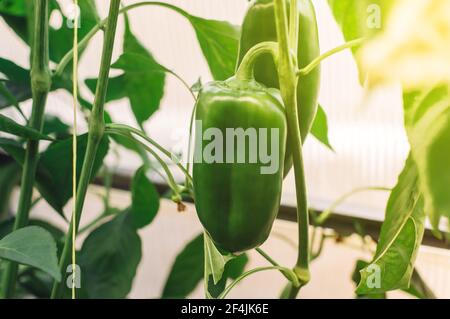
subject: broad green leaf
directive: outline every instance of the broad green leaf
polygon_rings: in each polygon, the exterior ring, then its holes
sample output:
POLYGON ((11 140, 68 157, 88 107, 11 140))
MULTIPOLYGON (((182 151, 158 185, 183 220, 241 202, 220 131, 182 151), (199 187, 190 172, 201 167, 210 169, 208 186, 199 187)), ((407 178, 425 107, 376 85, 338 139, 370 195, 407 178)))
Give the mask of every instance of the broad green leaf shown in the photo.
POLYGON ((413 271, 414 262, 423 237, 425 215, 422 196, 419 190, 417 168, 411 156, 407 161, 404 169, 400 176, 397 184, 392 191, 387 205, 385 219, 382 226, 376 252, 374 258, 370 264, 361 271, 361 280, 357 289, 357 294, 363 294, 382 293, 390 290, 399 289, 403 289, 409 287, 410 281, 413 271))
POLYGON ((328 130, 328 121, 327 116, 323 108, 319 104, 318 110, 311 129, 311 134, 319 141, 332 151, 334 151, 329 141, 328 130))
MULTIPOLYGON (((58 212, 62 214, 65 205, 72 195, 71 187, 72 183, 72 137, 68 139, 52 143, 41 155, 37 175, 37 187, 44 199, 58 212)), ((109 144, 108 137, 102 139, 98 148, 92 172, 92 180, 99 170, 108 151, 109 144)), ((78 137, 77 144, 77 177, 79 180, 83 163, 87 145, 88 136, 86 134, 78 137)))
POLYGON ((17 102, 25 101, 31 98, 31 81, 29 71, 6 59, 0 58, 0 78, 5 78, 3 84, 4 88, 8 89, 8 93, 3 93, 0 90, 0 109, 10 106, 17 102), (15 101, 11 101, 10 95, 14 97, 15 101))
POLYGON ((53 134, 59 139, 63 139, 67 138, 71 136, 70 131, 70 126, 65 123, 58 117, 49 115, 45 115, 44 120, 43 130, 43 134, 44 134, 48 135, 53 134))
MULTIPOLYGON (((204 277, 204 238, 202 233, 187 244, 177 256, 165 285, 161 298, 186 298, 194 290, 204 277)), ((208 286, 208 292, 211 297, 217 297, 224 289, 226 284, 229 279, 235 279, 243 273, 245 267, 248 262, 248 258, 244 253, 226 264, 221 280, 215 286, 211 277, 208 286)))
POLYGON ((423 192, 426 211, 434 228, 438 229, 440 219, 444 216, 450 219, 450 198, 448 194, 450 186, 450 172, 448 168, 450 161, 450 89, 446 86, 441 86, 424 93, 422 92, 413 92, 404 94, 404 102, 405 124, 411 146, 412 154, 418 169, 421 189, 423 192))
POLYGON ((196 237, 184 247, 182 251, 178 254, 172 267, 169 276, 166 281, 161 298, 186 298, 197 286, 204 276, 204 243, 203 234, 201 234, 196 237))
POLYGON ((52 140, 52 138, 46 135, 45 135, 38 131, 29 127, 21 125, 17 123, 13 120, 1 114, 0 115, 0 131, 3 132, 15 135, 16 136, 34 140, 52 140))
POLYGON ((61 274, 59 273, 56 244, 50 233, 40 227, 34 226, 24 228, 20 229, 6 236, 0 240, 0 258, 6 259, 18 263, 35 267, 44 271, 49 274, 59 282, 61 279, 61 274))
POLYGON ((131 212, 136 228, 142 228, 150 224, 155 217, 159 209, 159 194, 156 188, 146 175, 147 169, 143 166, 137 170, 133 178, 131 188, 132 199, 131 212))
POLYGON ((97 299, 112 299, 125 298, 131 290, 136 271, 141 259, 141 241, 138 235, 129 212, 126 211, 121 213, 113 219, 94 230, 86 239, 79 254, 78 260, 82 270, 81 277, 81 282, 83 289, 86 293, 88 298, 97 299))
MULTIPOLYGON (((352 280, 357 286, 361 279, 361 275, 360 271, 367 267, 369 263, 363 260, 357 260, 352 276, 352 280)), ((356 295, 358 299, 386 299, 386 294, 387 293, 383 292, 382 293, 372 294, 358 294, 356 295)))
POLYGON ((186 16, 191 23, 194 29, 201 48, 209 66, 212 75, 215 80, 224 80, 234 75, 237 58, 240 33, 240 28, 225 21, 209 20, 198 17, 188 15, 186 16))
POLYGON ((0 137, 0 148, 13 158, 13 159, 21 165, 23 165, 25 154, 25 150, 20 143, 15 140, 0 137))
MULTIPOLYGON (((106 98, 106 102, 127 97, 130 102, 131 108, 136 119, 140 124, 149 119, 152 114, 158 110, 161 100, 164 94, 165 78, 167 69, 161 66, 141 43, 137 39, 133 34, 130 28, 128 18, 126 18, 123 53, 119 58, 112 66, 112 68, 123 70, 123 74, 110 79, 106 98)), ((88 79, 86 83, 93 93, 95 91, 97 79, 88 79)))
MULTIPOLYGON (((50 46, 49 51, 51 61, 59 62, 68 51, 72 49, 73 43, 72 44, 73 34, 73 22, 64 15, 57 1, 51 1, 53 3, 49 10, 51 11, 56 10, 63 16, 62 26, 58 29, 50 28, 49 33, 49 44, 50 46)), ((99 18, 94 0, 84 0, 82 1, 78 1, 78 5, 80 9, 80 13, 78 35, 79 39, 81 39, 99 22, 99 18)), ((80 50, 79 55, 81 56, 84 50, 80 50)), ((68 71, 70 72, 70 66, 68 66, 68 71)))
POLYGON ((7 212, 11 198, 10 198, 13 190, 19 180, 21 169, 20 165, 13 161, 5 163, 0 163, 0 220, 2 220, 7 212))
POLYGON ((224 80, 234 75, 240 37, 240 28, 225 21, 211 20, 191 15, 187 12, 173 5, 166 4, 162 5, 169 8, 185 17, 191 24, 195 32, 204 56, 207 62, 212 75, 215 80, 224 80))

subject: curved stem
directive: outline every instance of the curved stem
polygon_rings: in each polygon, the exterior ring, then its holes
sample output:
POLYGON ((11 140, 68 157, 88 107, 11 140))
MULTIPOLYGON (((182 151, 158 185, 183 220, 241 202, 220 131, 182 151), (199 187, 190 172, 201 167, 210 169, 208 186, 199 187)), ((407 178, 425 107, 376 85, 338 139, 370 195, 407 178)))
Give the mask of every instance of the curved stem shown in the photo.
POLYGON ((271 54, 276 64, 278 57, 278 46, 276 42, 272 42, 266 41, 268 42, 262 42, 257 44, 250 49, 245 55, 236 73, 236 78, 242 80, 251 80, 254 78, 253 73, 254 65, 257 59, 260 55, 268 53, 271 54))
POLYGON ((293 287, 297 292, 293 291, 292 294, 298 293, 300 287, 306 284, 310 280, 309 265, 309 219, 307 199, 307 193, 304 170, 301 135, 298 119, 297 94, 298 77, 296 76, 293 58, 289 47, 286 6, 285 0, 274 0, 275 18, 276 22, 277 36, 279 43, 279 51, 278 72, 280 83, 281 94, 286 107, 288 127, 288 134, 293 154, 294 169, 296 190, 298 233, 299 238, 298 257, 294 270, 301 284, 297 287, 293 287))
POLYGON ((176 156, 167 150, 154 140, 146 135, 145 133, 137 129, 127 125, 114 123, 106 124, 106 129, 111 130, 119 131, 123 131, 135 134, 142 138, 151 144, 155 147, 162 153, 173 161, 180 169, 186 176, 192 183, 192 178, 189 173, 184 166, 180 164, 176 156))
POLYGON ((64 246, 59 262, 60 271, 63 277, 60 283, 55 282, 52 291, 51 298, 61 298, 66 284, 66 269, 69 264, 73 242, 70 234, 74 228, 77 233, 81 217, 82 211, 87 190, 91 180, 93 167, 98 148, 104 134, 105 125, 104 120, 104 107, 106 95, 115 36, 121 0, 110 0, 109 18, 105 33, 100 69, 93 107, 89 120, 89 126, 88 141, 77 192, 76 202, 75 221, 70 223, 69 232, 66 238, 64 246))
MULTIPOLYGON (((34 4, 35 9, 34 16, 34 26, 33 41, 31 63, 31 77, 32 97, 33 103, 32 108, 32 112, 28 126, 39 131, 42 131, 44 112, 48 93, 51 87, 51 73, 49 69, 48 18, 48 0, 37 0, 34 4)), ((21 187, 18 207, 15 221, 13 231, 25 227, 28 223, 31 205, 33 189, 38 161, 39 140, 29 140, 27 143, 21 181, 21 187)), ((2 288, 1 295, 5 298, 11 298, 14 294, 18 268, 17 263, 9 262, 4 270, 2 278, 2 288)))
POLYGON ((137 140, 128 132, 120 131, 122 130, 107 129, 105 133, 108 134, 114 134, 119 135, 133 141, 137 142, 155 158, 159 163, 163 169, 166 174, 168 181, 167 181, 170 188, 177 194, 181 193, 180 192, 179 188, 172 173, 167 165, 159 155, 152 149, 143 143, 138 140, 137 140))
MULTIPOLYGON (((188 19, 190 18, 190 15, 185 11, 173 5, 167 3, 155 1, 145 1, 126 6, 119 10, 119 14, 125 13, 133 9, 138 8, 144 6, 159 6, 167 8, 172 10, 180 14, 188 19)), ((96 35, 97 32, 105 28, 108 22, 109 17, 104 19, 98 23, 87 33, 83 39, 79 42, 78 47, 80 51, 84 49, 92 38, 96 35)), ((57 66, 54 75, 61 75, 66 67, 72 59, 74 54, 73 49, 66 53, 57 66)))
MULTIPOLYGON (((280 266, 277 262, 264 251, 260 248, 256 248, 255 250, 264 258, 271 264, 278 267, 280 266)), ((291 281, 291 277, 286 273, 282 270, 279 271, 284 275, 289 281, 291 281)))
MULTIPOLYGON (((288 268, 279 266, 269 266, 267 267, 261 267, 255 268, 246 272, 241 275, 234 281, 228 286, 225 289, 219 296, 218 299, 224 299, 228 294, 240 281, 253 274, 264 271, 273 270, 277 270, 282 271, 288 273, 290 273, 292 277, 291 280, 296 280, 296 277, 292 270, 288 268)), ((292 284, 294 285, 298 284, 298 280, 297 282, 292 284)))
POLYGON ((319 226, 326 222, 326 221, 333 212, 337 206, 338 206, 342 203, 349 197, 355 194, 360 192, 371 191, 391 191, 391 189, 390 188, 382 187, 360 187, 362 188, 357 188, 343 195, 333 202, 328 209, 324 210, 318 217, 314 219, 314 224, 318 226, 319 226))
POLYGON ((364 38, 360 38, 348 42, 329 51, 321 55, 315 59, 309 64, 305 67, 297 71, 297 75, 299 76, 303 76, 307 75, 312 71, 324 60, 329 57, 346 49, 361 45, 366 39, 364 38))

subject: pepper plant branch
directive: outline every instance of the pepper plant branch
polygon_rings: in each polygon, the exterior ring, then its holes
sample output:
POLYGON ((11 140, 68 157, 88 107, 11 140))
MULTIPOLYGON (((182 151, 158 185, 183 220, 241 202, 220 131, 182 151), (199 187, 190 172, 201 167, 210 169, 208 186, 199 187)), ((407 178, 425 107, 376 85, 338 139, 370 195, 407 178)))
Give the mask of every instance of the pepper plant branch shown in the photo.
POLYGON ((268 266, 266 267, 258 267, 250 270, 246 272, 241 275, 228 286, 225 288, 223 292, 219 295, 218 299, 224 299, 228 294, 240 281, 253 274, 264 271, 273 270, 278 270, 285 273, 290 274, 290 281, 296 282, 291 285, 295 286, 299 286, 300 284, 296 275, 291 269, 285 267, 277 266, 268 266))
POLYGON ((180 192, 181 194, 181 192, 174 178, 172 173, 165 162, 163 160, 155 151, 140 141, 135 139, 129 132, 119 130, 109 129, 105 132, 108 134, 115 134, 126 138, 130 140, 138 143, 156 159, 159 163, 163 169, 165 173, 167 178, 167 182, 169 186, 175 193, 180 199, 181 197, 180 192))
MULTIPOLYGON (((296 265, 294 269, 302 287, 310 280, 309 263, 309 219, 307 199, 307 193, 304 170, 301 135, 298 118, 297 95, 297 90, 298 78, 295 71, 294 63, 289 45, 288 36, 286 5, 285 0, 275 0, 274 3, 276 27, 279 46, 279 52, 278 71, 281 95, 285 104, 287 114, 288 130, 288 134, 293 152, 293 158, 296 190, 298 233, 299 239, 298 256, 296 265)), ((293 287, 296 291, 292 291, 290 295, 296 295, 301 287, 293 287)))
POLYGON ((314 224, 317 226, 323 225, 335 209, 341 204, 349 197, 355 194, 360 192, 371 191, 389 191, 393 190, 391 188, 383 187, 361 187, 359 188, 353 189, 353 190, 347 193, 346 193, 334 201, 326 210, 322 211, 320 215, 317 217, 312 220, 314 220, 314 224))
POLYGON ((323 54, 319 56, 315 59, 309 64, 305 67, 297 71, 297 75, 299 76, 303 76, 307 75, 317 67, 322 61, 331 56, 352 47, 360 46, 366 39, 367 38, 360 38, 353 40, 346 43, 342 45, 332 49, 323 54))
MULTIPOLYGON (((120 7, 120 0, 111 0, 110 5, 108 22, 106 26, 100 69, 93 107, 89 120, 89 126, 88 141, 77 192, 76 204, 75 221, 71 222, 59 263, 61 274, 65 274, 70 261, 71 251, 73 243, 71 233, 74 227, 77 232, 81 217, 81 215, 87 190, 92 176, 92 171, 98 147, 103 137, 105 128, 104 117, 104 108, 105 100, 108 84, 109 75, 117 23, 120 7)), ((61 298, 66 283, 63 275, 63 281, 54 283, 51 296, 53 298, 61 298)))
MULTIPOLYGON (((176 12, 188 19, 190 18, 190 15, 185 11, 173 5, 167 3, 155 1, 144 1, 129 5, 124 7, 119 10, 119 14, 123 14, 133 9, 138 8, 144 6, 159 6, 167 8, 176 12)), ((98 23, 87 33, 83 39, 79 42, 78 47, 80 51, 84 49, 92 38, 96 35, 97 32, 104 29, 107 24, 110 16, 109 16, 98 23)), ((68 51, 58 64, 54 73, 56 75, 61 75, 65 68, 73 58, 74 53, 73 49, 68 51)))
POLYGON ((174 162, 192 183, 192 178, 189 173, 184 166, 180 164, 179 160, 176 157, 176 155, 167 150, 153 139, 147 136, 144 132, 132 127, 127 125, 114 123, 106 124, 106 130, 113 130, 125 132, 137 135, 147 141, 163 154, 174 162))
MULTIPOLYGON (((44 112, 48 93, 51 87, 51 73, 49 67, 48 18, 48 0, 36 0, 34 5, 35 9, 34 14, 34 24, 33 41, 31 61, 31 77, 32 97, 33 103, 31 116, 28 125, 35 130, 42 131, 44 112)), ((14 231, 28 225, 29 213, 31 206, 32 194, 38 161, 38 157, 39 140, 29 140, 27 143, 21 181, 21 188, 17 213, 13 229, 14 231)), ((1 295, 5 298, 11 298, 14 294, 18 268, 17 263, 7 263, 2 277, 3 281, 1 295)))
POLYGON ((236 73, 236 78, 242 80, 254 80, 254 66, 257 58, 262 54, 268 53, 271 54, 274 60, 275 64, 277 64, 278 56, 278 44, 275 42, 266 42, 262 42, 257 44, 250 49, 245 55, 236 73))
MULTIPOLYGON (((265 259, 273 266, 275 266, 279 267, 280 265, 271 257, 264 251, 260 248, 256 248, 255 250, 265 259)), ((292 276, 291 276, 283 270, 280 269, 280 272, 290 281, 292 281, 292 276)))

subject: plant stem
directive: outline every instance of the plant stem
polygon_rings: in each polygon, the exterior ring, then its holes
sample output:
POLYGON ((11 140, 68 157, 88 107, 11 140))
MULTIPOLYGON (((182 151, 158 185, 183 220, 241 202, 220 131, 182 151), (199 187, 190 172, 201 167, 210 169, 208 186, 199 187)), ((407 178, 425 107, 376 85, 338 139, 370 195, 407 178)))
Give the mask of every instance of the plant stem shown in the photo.
POLYGON ((342 45, 332 49, 323 54, 319 56, 315 59, 309 64, 305 67, 297 71, 297 75, 300 76, 304 76, 308 74, 312 71, 324 60, 329 57, 346 49, 361 45, 366 39, 364 38, 360 38, 348 42, 342 45))
POLYGON ((71 251, 73 243, 71 233, 74 227, 77 232, 80 223, 83 206, 88 187, 90 183, 94 162, 99 144, 103 137, 105 128, 104 117, 104 108, 105 100, 108 84, 109 75, 117 23, 120 6, 120 0, 111 0, 108 18, 103 45, 103 49, 100 69, 93 108, 89 120, 89 130, 87 147, 77 191, 75 218, 75 224, 71 222, 68 234, 66 237, 64 248, 59 262, 61 275, 63 273, 63 279, 59 283, 55 282, 53 288, 51 298, 61 298, 65 287, 66 282, 64 274, 66 274, 66 269, 70 262, 71 251))
MULTIPOLYGON (((167 8, 176 12, 188 19, 190 19, 190 15, 185 11, 173 5, 167 3, 155 1, 144 1, 123 7, 119 12, 120 15, 127 12, 130 10, 144 6, 159 6, 167 8)), ((79 43, 78 47, 80 51, 84 49, 97 32, 101 30, 106 26, 108 22, 109 16, 100 22, 91 29, 79 43)), ((63 71, 70 61, 72 60, 74 52, 73 49, 66 53, 59 63, 55 71, 55 75, 61 75, 63 71)))
MULTIPOLYGON (((297 263, 294 270, 301 284, 299 287, 292 287, 291 296, 296 295, 301 287, 307 283, 310 279, 309 264, 309 220, 307 198, 307 193, 305 180, 300 127, 298 120, 297 91, 298 79, 296 75, 294 63, 289 45, 288 36, 286 5, 285 0, 275 0, 274 3, 277 33, 277 37, 279 44, 279 53, 278 70, 281 94, 286 107, 288 127, 288 134, 291 148, 293 151, 293 157, 295 178, 297 205, 297 215, 299 243, 297 263)), ((298 15, 293 15, 293 17, 298 17, 298 15)), ((295 5, 295 1, 291 5, 295 5)), ((290 10, 294 10, 293 6, 290 10)), ((291 34, 291 38, 295 37, 291 34)))
MULTIPOLYGON (((34 28, 32 53, 31 62, 31 81, 33 105, 32 106, 32 112, 28 126, 42 132, 44 112, 48 93, 51 87, 51 73, 49 67, 48 21, 48 0, 36 0, 35 4, 34 19, 34 28)), ((22 228, 28 224, 33 188, 38 160, 39 140, 29 140, 27 144, 21 180, 21 189, 17 213, 13 231, 22 228)), ((18 268, 17 264, 11 262, 7 264, 3 274, 3 282, 1 295, 5 298, 11 298, 14 294, 18 268)))
POLYGON ((272 55, 275 63, 277 62, 278 58, 278 46, 276 42, 272 42, 266 41, 268 42, 262 42, 257 44, 250 49, 245 55, 236 73, 236 77, 237 79, 246 81, 250 80, 254 80, 254 66, 256 61, 258 57, 262 54, 268 53, 272 55))
MULTIPOLYGON (((234 281, 228 286, 225 289, 220 295, 217 299, 224 299, 233 288, 235 286, 242 280, 247 277, 255 273, 264 271, 273 270, 278 270, 283 272, 290 273, 294 279, 296 278, 294 273, 293 273, 291 269, 279 266, 268 266, 266 267, 260 267, 252 269, 246 272, 241 275, 234 281)), ((292 284, 293 286, 300 283, 297 282, 296 284, 292 284)))

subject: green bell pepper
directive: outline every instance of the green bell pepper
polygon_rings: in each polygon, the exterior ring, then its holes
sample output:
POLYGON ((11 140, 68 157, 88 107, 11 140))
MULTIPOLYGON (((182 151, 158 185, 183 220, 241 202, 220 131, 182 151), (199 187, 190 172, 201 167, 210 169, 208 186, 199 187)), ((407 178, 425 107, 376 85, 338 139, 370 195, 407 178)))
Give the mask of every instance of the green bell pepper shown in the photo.
MULTIPOLYGON (((246 14, 242 27, 238 60, 238 67, 246 53, 254 46, 259 43, 267 41, 277 41, 273 0, 255 0, 250 6, 246 14)), ((299 69, 305 67, 313 60, 320 55, 317 22, 314 8, 310 0, 298 0, 299 26, 298 49, 297 63, 299 69)), ((297 89, 297 97, 299 112, 299 122, 302 139, 304 142, 311 128, 318 108, 318 96, 320 84, 320 67, 317 67, 306 76, 300 77, 297 89)), ((272 58, 268 53, 259 57, 255 64, 254 71, 255 80, 269 87, 274 88, 279 88, 277 69, 272 58)), ((292 166, 292 157, 288 146, 285 164, 285 176, 292 166)))
POLYGON ((196 122, 193 172, 195 203, 199 218, 205 229, 217 246, 229 252, 240 252, 257 247, 267 239, 279 209, 282 185, 287 131, 287 125, 283 106, 279 99, 279 92, 275 89, 269 89, 252 80, 240 80, 232 78, 224 82, 213 82, 203 87, 199 94, 196 109, 196 122))

